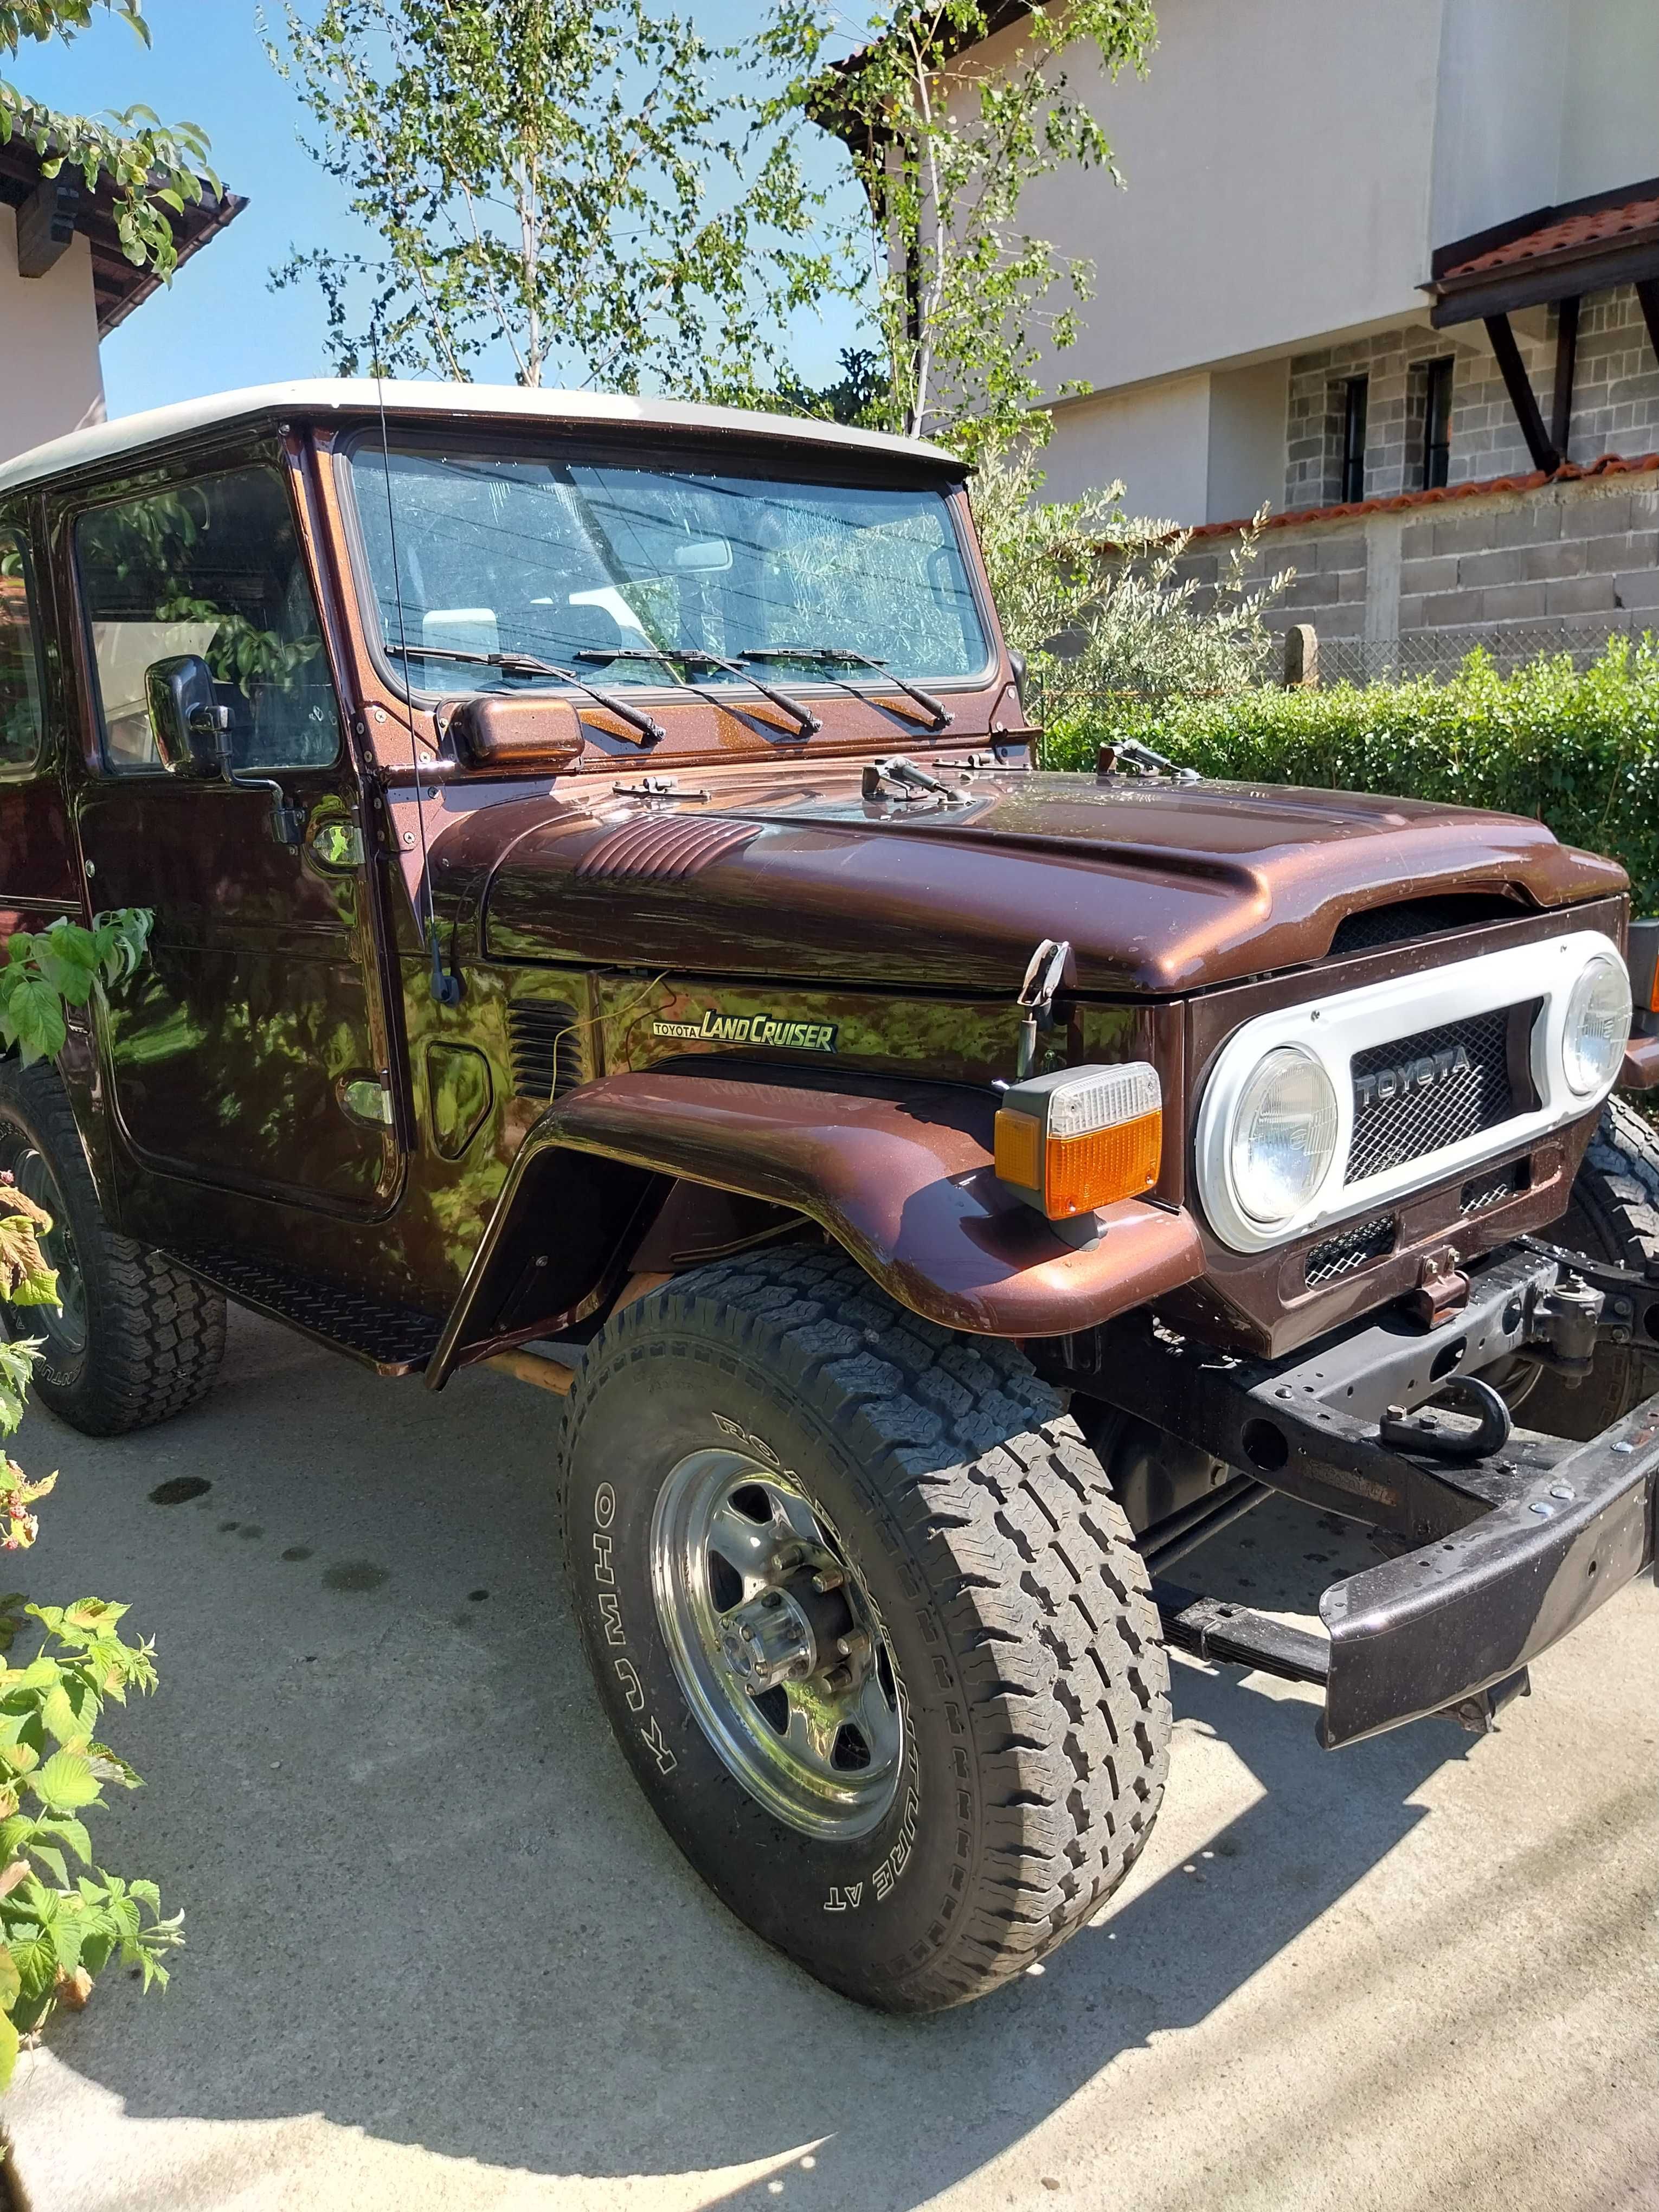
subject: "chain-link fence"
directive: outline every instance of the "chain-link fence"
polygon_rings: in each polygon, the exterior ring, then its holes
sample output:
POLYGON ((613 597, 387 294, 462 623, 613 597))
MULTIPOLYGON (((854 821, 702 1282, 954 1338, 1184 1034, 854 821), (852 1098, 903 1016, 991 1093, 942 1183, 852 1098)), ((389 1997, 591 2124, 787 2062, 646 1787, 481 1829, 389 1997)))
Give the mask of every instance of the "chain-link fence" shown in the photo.
POLYGON ((1582 619, 1413 631, 1392 640, 1317 639, 1318 680, 1322 687, 1340 682, 1364 686, 1421 678, 1444 682, 1456 674, 1469 653, 1478 648, 1489 656, 1500 673, 1507 674, 1542 656, 1569 654, 1581 671, 1605 654, 1612 636, 1635 638, 1656 624, 1651 610, 1603 614, 1589 623, 1582 619))

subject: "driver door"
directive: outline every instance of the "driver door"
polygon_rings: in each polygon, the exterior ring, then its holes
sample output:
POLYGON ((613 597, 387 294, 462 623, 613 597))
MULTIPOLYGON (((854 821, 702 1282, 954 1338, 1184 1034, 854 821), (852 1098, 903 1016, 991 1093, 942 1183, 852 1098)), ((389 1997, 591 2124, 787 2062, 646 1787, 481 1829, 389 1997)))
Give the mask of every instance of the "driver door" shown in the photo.
POLYGON ((81 791, 76 823, 93 908, 149 907, 155 916, 148 962, 108 1000, 104 1048, 114 1115, 134 1167, 149 1181, 145 1216, 177 1217, 179 1235, 199 1243, 212 1234, 191 1187, 215 1186, 340 1214, 383 1212, 399 1174, 376 1007, 372 925, 356 782, 343 750, 342 720, 283 470, 264 461, 213 471, 82 509, 68 533, 87 636, 86 672, 99 758, 81 791), (176 654, 198 655, 211 673, 233 772, 270 780, 305 821, 298 843, 279 842, 271 789, 173 779, 161 766, 149 721, 145 675, 151 664, 176 654))

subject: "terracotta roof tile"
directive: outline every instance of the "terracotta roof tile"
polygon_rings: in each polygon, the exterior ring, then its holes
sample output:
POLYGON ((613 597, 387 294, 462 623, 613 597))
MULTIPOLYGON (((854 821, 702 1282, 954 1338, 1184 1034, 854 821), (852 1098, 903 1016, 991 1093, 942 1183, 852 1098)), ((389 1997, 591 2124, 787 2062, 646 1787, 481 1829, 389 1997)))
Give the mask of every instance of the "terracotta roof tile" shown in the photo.
POLYGON ((1613 206, 1557 220, 1439 271, 1439 282, 1473 277, 1554 254, 1570 252, 1659 227, 1659 197, 1650 194, 1613 206))
MULTIPOLYGON (((1366 500, 1291 510, 1270 515, 1262 527, 1270 530, 1362 517, 1373 513, 1405 511, 1486 495, 1522 492, 1553 483, 1571 483, 1612 476, 1659 472, 1659 452, 1627 459, 1610 454, 1582 466, 1568 463, 1552 473, 1540 471, 1366 500)), ((1249 526, 1249 517, 1194 526, 1190 534, 1195 539, 1235 532, 1249 526)))

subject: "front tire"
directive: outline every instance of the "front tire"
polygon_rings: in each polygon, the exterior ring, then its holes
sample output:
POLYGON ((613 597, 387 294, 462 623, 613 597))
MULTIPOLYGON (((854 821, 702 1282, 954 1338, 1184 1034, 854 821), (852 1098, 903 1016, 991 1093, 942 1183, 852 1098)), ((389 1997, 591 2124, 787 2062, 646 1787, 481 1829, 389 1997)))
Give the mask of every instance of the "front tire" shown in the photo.
MULTIPOLYGON (((1563 1220, 1540 1231, 1545 1239, 1594 1259, 1642 1274, 1659 1261, 1659 1133, 1631 1106, 1615 1096, 1606 1102, 1598 1127, 1575 1179, 1569 1209, 1563 1220)), ((1574 1387, 1545 1369, 1519 1402, 1516 1417, 1527 1426, 1573 1440, 1591 1440, 1659 1387, 1659 1351, 1603 1343, 1598 1346, 1590 1372, 1574 1387)))
POLYGON ((0 1165, 54 1218, 44 1255, 59 1270, 60 1308, 0 1306, 0 1325, 8 1337, 42 1340, 31 1389, 53 1413, 84 1434, 107 1437, 158 1422, 191 1407, 213 1386, 225 1345, 226 1310, 222 1297, 179 1272, 155 1250, 113 1231, 102 1214, 67 1097, 52 1066, 0 1061, 0 1165))
POLYGON ((834 1988, 885 2010, 927 2011, 975 1997, 1042 1960, 1096 1911, 1127 1872, 1151 1831, 1164 1787, 1170 1723, 1166 1662, 1145 1569, 1098 1464, 1055 1394, 1009 1344, 956 1337, 895 1307, 840 1255, 798 1249, 704 1267, 623 1310, 591 1346, 566 1410, 562 1452, 566 1559, 586 1651, 612 1728, 653 1808, 693 1866, 748 1925, 834 1988))

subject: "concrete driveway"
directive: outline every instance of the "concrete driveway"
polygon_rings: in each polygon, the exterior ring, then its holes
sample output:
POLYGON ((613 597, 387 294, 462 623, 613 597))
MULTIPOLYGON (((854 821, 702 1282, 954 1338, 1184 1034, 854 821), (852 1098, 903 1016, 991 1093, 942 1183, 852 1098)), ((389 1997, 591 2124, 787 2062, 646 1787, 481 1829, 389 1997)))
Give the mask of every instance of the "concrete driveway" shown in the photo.
MULTIPOLYGON (((15 1450, 31 1470, 64 1469, 26 1579, 41 1596, 119 1596, 158 1644, 162 1690, 106 1729, 150 1784, 98 1821, 112 1866, 157 1877, 191 1936, 165 1999, 114 1976, 22 2066, 5 2115, 33 2212, 296 2212, 792 2206, 811 2212, 1033 2207, 1566 2212, 1659 2203, 1655 1899, 1659 1603, 1648 1583, 1629 1589, 1534 1672, 1534 1695, 1481 1741, 1435 1723, 1331 1757, 1315 1747, 1308 1693, 1178 1662, 1174 1769, 1162 1823, 1131 1885, 1047 1970, 974 2008, 915 2024, 855 2011, 762 1947, 702 1889, 653 1823, 600 1721, 562 1600, 547 1459, 553 1401, 505 1378, 474 1372, 434 1401, 416 1382, 382 1383, 276 1328, 238 1318, 217 1395, 173 1425, 99 1445, 33 1415, 15 1450), (181 1477, 212 1486, 182 1504, 151 1502, 181 1477)), ((1184 1578, 1291 1611, 1363 1551, 1312 1516, 1273 1505, 1183 1566, 1184 1578)))

